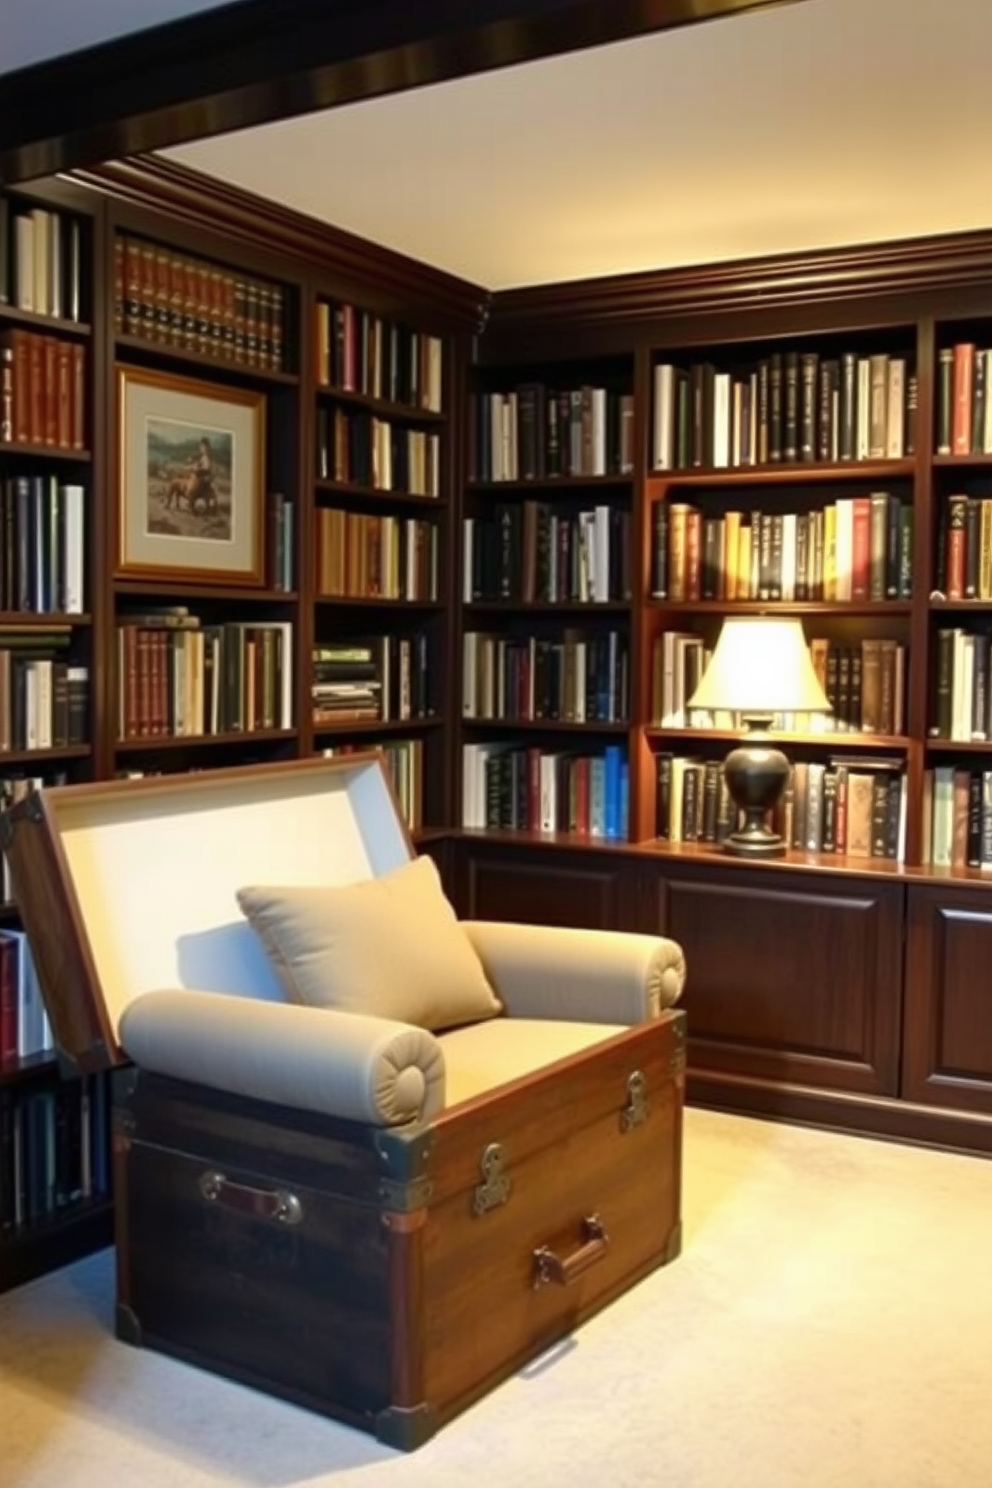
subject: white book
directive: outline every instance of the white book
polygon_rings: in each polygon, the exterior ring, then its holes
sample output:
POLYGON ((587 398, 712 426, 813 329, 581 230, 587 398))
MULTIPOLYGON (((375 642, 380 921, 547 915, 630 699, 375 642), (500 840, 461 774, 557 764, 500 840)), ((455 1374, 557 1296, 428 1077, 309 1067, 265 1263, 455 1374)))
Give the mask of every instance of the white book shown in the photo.
POLYGON ((26 214, 17 214, 14 219, 14 282, 16 308, 28 311, 35 311, 35 281, 34 222, 31 216, 26 214))
POLYGON ((655 365, 653 380, 653 448, 652 467, 656 470, 668 470, 672 468, 674 457, 673 441, 674 431, 674 367, 668 363, 655 365))

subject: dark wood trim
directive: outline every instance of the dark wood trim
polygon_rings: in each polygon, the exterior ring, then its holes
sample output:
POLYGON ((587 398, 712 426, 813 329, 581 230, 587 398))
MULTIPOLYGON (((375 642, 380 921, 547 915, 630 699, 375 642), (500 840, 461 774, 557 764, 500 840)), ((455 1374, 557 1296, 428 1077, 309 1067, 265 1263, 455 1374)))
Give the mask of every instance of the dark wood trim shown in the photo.
POLYGON ((0 180, 11 183, 335 106, 764 7, 798 0, 488 0, 431 0, 413 5, 404 0, 243 0, 239 3, 141 31, 0 77, 0 180))
MULTIPOLYGON (((571 335, 617 325, 628 328, 651 325, 655 340, 665 341, 664 321, 801 307, 808 335, 811 307, 956 290, 987 285, 992 277, 992 231, 981 229, 973 232, 695 266, 666 269, 496 292, 492 298, 485 349, 523 334, 529 340, 564 329, 571 335)), ((725 323, 712 332, 720 341, 727 340, 725 323)), ((907 307, 908 321, 916 321, 919 311, 907 307)))
POLYGON ((367 304, 370 294, 377 305, 420 305, 433 326, 443 330, 479 331, 486 318, 490 296, 486 290, 389 249, 168 160, 146 156, 75 171, 72 179, 119 205, 157 212, 170 222, 196 231, 223 235, 256 252, 261 244, 268 253, 292 259, 295 276, 305 267, 332 281, 339 296, 352 292, 367 304))
POLYGON ((814 1089, 798 1085, 766 1082, 690 1068, 687 1077, 687 1104, 793 1124, 808 1125, 855 1135, 935 1147, 940 1149, 992 1156, 992 1117, 982 1113, 922 1105, 898 1097, 872 1096, 837 1090, 814 1089))

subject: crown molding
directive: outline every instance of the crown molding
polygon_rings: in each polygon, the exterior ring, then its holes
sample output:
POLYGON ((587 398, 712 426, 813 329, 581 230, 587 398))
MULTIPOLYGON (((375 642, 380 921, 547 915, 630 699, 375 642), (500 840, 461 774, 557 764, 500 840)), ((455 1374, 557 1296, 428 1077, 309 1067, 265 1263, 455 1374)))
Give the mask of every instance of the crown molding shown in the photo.
POLYGON ((65 179, 99 193, 105 199, 164 214, 200 230, 215 232, 307 265, 314 272, 332 277, 343 287, 372 288, 378 297, 400 304, 421 304, 441 326, 456 332, 477 333, 486 321, 490 296, 487 290, 402 254, 228 184, 168 159, 146 156, 72 172, 65 179))
POLYGON ((528 336, 567 329, 569 333, 679 319, 908 295, 921 292, 992 287, 992 230, 982 230, 966 233, 662 270, 494 292, 489 313, 489 333, 495 341, 525 329, 528 336))

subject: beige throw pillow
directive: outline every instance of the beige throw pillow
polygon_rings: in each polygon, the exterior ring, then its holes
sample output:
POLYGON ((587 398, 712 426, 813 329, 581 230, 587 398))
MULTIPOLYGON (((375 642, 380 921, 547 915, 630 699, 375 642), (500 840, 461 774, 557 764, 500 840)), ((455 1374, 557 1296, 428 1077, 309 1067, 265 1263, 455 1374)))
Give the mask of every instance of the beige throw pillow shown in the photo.
POLYGON ((261 940, 285 992, 292 1002, 393 1019, 433 1031, 479 1021, 503 1011, 476 953, 445 896, 434 861, 425 855, 384 876, 342 886, 314 887, 249 886, 237 890, 237 902, 261 940))

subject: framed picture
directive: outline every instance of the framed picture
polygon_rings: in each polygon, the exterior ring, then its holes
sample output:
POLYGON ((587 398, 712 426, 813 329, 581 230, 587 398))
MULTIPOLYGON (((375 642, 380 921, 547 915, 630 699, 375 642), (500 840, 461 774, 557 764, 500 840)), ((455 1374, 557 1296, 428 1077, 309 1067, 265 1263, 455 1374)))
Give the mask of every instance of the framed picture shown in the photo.
POLYGON ((119 464, 117 573, 138 577, 261 586, 265 576, 265 395, 156 371, 118 367, 119 464))

